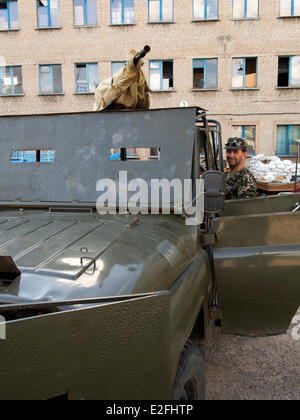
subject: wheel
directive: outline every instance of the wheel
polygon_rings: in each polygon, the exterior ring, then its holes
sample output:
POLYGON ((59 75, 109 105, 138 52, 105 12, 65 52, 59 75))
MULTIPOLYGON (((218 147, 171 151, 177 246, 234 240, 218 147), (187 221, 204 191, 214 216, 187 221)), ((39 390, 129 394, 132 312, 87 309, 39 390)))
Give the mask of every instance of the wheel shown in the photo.
POLYGON ((174 383, 173 387, 172 396, 172 400, 205 400, 205 366, 203 349, 195 342, 191 341, 187 341, 182 352, 174 383))

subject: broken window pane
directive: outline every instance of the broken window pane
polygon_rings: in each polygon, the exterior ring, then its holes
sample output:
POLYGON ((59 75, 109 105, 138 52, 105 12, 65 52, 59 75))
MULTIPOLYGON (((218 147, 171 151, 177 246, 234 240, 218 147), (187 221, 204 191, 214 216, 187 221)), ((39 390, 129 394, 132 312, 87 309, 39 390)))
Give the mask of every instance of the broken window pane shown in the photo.
POLYGON ((204 87, 204 65, 203 63, 201 67, 201 62, 204 60, 194 60, 194 66, 193 73, 194 77, 193 82, 193 87, 196 89, 203 89, 204 87))
POLYGON ((295 56, 291 57, 291 86, 296 87, 300 87, 300 56, 295 56))
POLYGON ((246 59, 246 66, 245 83, 245 87, 249 88, 253 87, 252 88, 256 87, 256 58, 250 58, 246 59))
POLYGON ((173 88, 173 62, 171 61, 163 61, 163 73, 162 88, 163 90, 167 90, 171 88, 173 88))
POLYGON ((244 59, 233 59, 233 66, 232 83, 232 87, 235 88, 241 88, 243 87, 244 79, 244 59))
POLYGON ((173 61, 169 60, 163 61, 156 61, 150 62, 150 73, 149 71, 150 89, 153 90, 168 90, 173 88, 173 61))
POLYGON ((212 89, 217 87, 217 59, 194 59, 193 62, 193 72, 194 76, 193 87, 197 89, 212 89))
POLYGON ((86 64, 77 64, 76 67, 76 91, 79 93, 83 93, 87 92, 88 88, 87 83, 87 71, 86 64))
POLYGON ((150 81, 150 89, 153 90, 161 90, 161 62, 150 62, 150 75, 149 73, 150 81))
POLYGON ((257 81, 256 70, 256 66, 257 58, 242 58, 240 59, 233 59, 233 75, 232 88, 255 88, 257 81))
POLYGON ((279 57, 278 70, 278 87, 288 87, 289 85, 289 57, 279 57))

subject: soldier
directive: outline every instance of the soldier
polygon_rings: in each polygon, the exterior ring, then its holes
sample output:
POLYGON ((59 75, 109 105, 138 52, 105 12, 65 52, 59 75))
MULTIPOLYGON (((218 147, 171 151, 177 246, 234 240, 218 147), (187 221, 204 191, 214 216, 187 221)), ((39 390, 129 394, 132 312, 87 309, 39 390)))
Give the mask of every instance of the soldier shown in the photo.
POLYGON ((245 162, 248 152, 248 144, 246 140, 242 138, 235 137, 233 138, 229 138, 225 146, 226 152, 226 156, 229 166, 229 171, 225 173, 226 185, 226 200, 237 199, 244 199, 256 197, 257 188, 255 179, 253 175, 245 166, 245 162))

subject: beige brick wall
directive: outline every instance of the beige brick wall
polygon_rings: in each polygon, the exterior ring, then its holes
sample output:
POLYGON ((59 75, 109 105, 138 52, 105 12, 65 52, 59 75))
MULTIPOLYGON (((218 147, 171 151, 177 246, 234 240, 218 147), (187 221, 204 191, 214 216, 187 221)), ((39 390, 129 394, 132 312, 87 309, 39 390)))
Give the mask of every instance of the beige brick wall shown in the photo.
POLYGON ((277 79, 278 55, 300 55, 300 18, 279 18, 279 0, 260 0, 260 19, 236 21, 232 20, 232 0, 220 0, 219 21, 192 22, 192 0, 174 0, 174 23, 166 24, 148 24, 148 0, 135 0, 135 25, 125 26, 110 26, 110 0, 98 0, 98 27, 75 28, 73 24, 73 0, 60 0, 60 29, 37 29, 36 0, 19 0, 19 31, 0 31, 0 56, 4 56, 8 65, 22 64, 24 97, 0 97, 0 115, 76 112, 93 110, 94 95, 76 95, 74 67, 76 62, 98 62, 99 81, 111 76, 111 61, 124 61, 130 48, 140 49, 147 43, 153 48, 145 61, 145 71, 148 75, 148 59, 156 60, 170 59, 174 60, 174 92, 153 92, 151 105, 153 108, 178 106, 183 99, 190 105, 198 105, 208 110, 208 116, 221 121, 224 139, 231 135, 231 125, 236 124, 252 124, 257 126, 257 152, 270 154, 274 152, 274 143, 276 135, 276 124, 300 124, 300 89, 277 89, 277 79), (258 90, 231 90, 232 80, 232 57, 258 57, 258 90), (192 58, 218 58, 218 90, 197 92, 192 91, 193 79, 192 58), (39 96, 39 64, 58 64, 62 64, 64 96, 39 96))

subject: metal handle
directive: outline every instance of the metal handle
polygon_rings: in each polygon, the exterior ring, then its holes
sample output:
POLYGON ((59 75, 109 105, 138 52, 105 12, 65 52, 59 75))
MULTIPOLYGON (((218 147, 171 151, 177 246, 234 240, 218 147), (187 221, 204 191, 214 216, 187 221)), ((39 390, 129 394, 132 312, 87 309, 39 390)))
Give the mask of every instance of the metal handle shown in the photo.
POLYGON ((93 275, 95 273, 96 269, 96 260, 94 258, 90 257, 81 257, 80 262, 82 267, 83 265, 83 260, 88 260, 93 262, 93 272, 91 273, 87 273, 87 269, 89 268, 90 264, 88 264, 85 268, 85 270, 86 274, 91 275, 93 275))
POLYGON ((298 201, 295 205, 295 208, 291 211, 294 212, 295 212, 299 210, 300 209, 300 205, 298 201))

